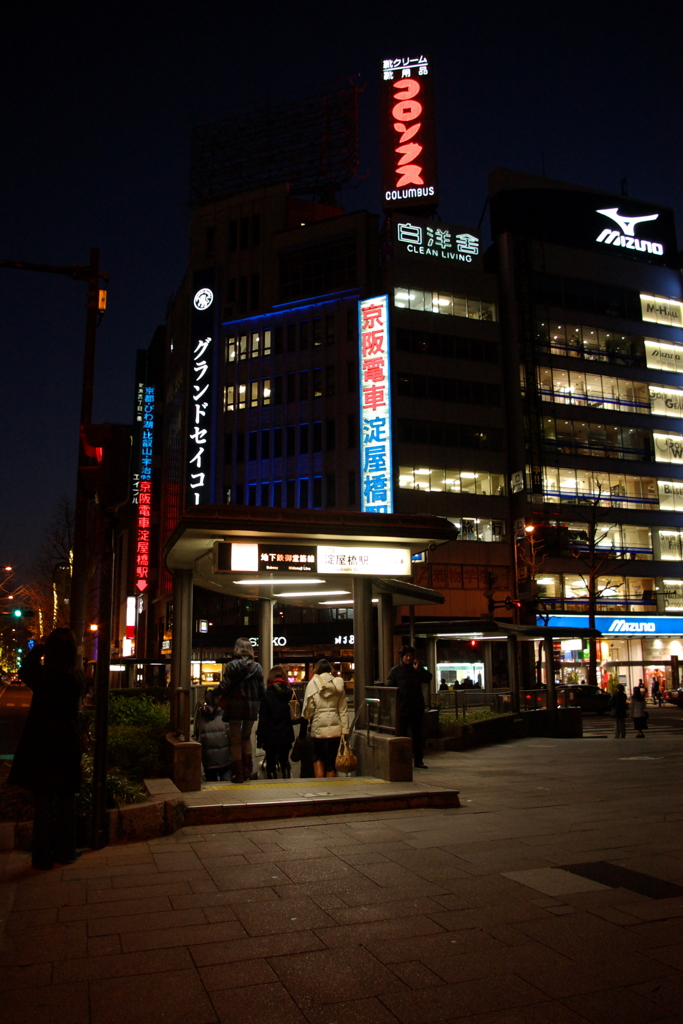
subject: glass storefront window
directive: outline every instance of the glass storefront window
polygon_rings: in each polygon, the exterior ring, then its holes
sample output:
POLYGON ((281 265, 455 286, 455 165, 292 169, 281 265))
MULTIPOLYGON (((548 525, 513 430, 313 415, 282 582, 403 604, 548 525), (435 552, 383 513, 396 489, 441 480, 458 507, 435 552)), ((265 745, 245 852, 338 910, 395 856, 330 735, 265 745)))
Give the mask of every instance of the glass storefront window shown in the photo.
POLYGON ((448 517, 449 521, 453 523, 459 530, 458 541, 500 542, 504 540, 506 531, 505 522, 501 520, 466 518, 458 518, 448 517))
MULTIPOLYGON (((639 477, 622 474, 594 472, 564 468, 559 469, 546 466, 544 470, 544 492, 546 501, 550 503, 563 503, 578 504, 585 503, 618 508, 656 508, 660 505, 662 490, 661 485, 659 499, 657 495, 657 481, 651 478, 639 477)), ((683 482, 681 482, 681 502, 683 507, 683 482)))
POLYGON ((642 366, 672 372, 683 373, 683 346, 637 335, 628 335, 583 325, 567 324, 556 321, 540 321, 537 326, 537 337, 539 348, 557 355, 635 366, 642 366))
POLYGON ((683 390, 654 388, 642 382, 634 382, 615 377, 547 367, 538 367, 538 382, 542 399, 556 403, 607 409, 683 416, 683 410, 662 412, 653 405, 653 392, 667 391, 666 396, 656 398, 660 405, 664 405, 666 397, 667 410, 673 409, 678 395, 679 406, 683 401, 683 390))

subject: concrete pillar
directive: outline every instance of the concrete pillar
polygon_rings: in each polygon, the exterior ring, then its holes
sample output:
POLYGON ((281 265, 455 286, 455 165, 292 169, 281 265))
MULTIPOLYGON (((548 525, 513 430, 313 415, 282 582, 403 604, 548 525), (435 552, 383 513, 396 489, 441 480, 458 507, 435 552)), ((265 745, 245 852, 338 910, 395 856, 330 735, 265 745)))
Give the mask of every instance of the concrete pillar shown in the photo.
POLYGON ((171 724, 173 730, 182 735, 188 741, 190 737, 190 704, 193 619, 193 571, 185 569, 173 569, 173 611, 171 677, 172 693, 171 724))
POLYGON ((393 654, 393 602, 391 594, 381 593, 379 597, 379 613, 378 617, 379 625, 380 654, 379 677, 381 683, 386 684, 389 672, 394 663, 393 654))
POLYGON ((367 685, 372 685, 374 678, 372 603, 372 595, 371 578, 358 576, 353 581, 354 619, 354 676, 355 706, 358 711, 365 699, 365 689, 367 685))
POLYGON ((274 600, 267 598, 261 598, 259 601, 259 658, 264 677, 265 679, 273 666, 273 610, 274 600))
POLYGON ((438 689, 439 682, 437 679, 437 641, 436 637, 428 637, 426 643, 427 667, 432 676, 431 683, 431 694, 434 694, 438 689))
POLYGON ((409 642, 410 646, 415 647, 415 618, 414 605, 409 605, 409 642))
POLYGON ((518 645, 517 636, 513 634, 508 636, 507 643, 508 678, 512 696, 512 709, 516 714, 520 709, 520 693, 519 682, 518 659, 518 645))

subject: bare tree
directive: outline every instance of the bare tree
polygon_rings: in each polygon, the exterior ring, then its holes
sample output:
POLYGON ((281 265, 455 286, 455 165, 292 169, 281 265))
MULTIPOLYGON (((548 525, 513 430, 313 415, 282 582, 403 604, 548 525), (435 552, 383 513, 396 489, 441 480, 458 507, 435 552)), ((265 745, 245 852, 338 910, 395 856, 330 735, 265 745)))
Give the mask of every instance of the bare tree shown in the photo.
POLYGON ((55 628, 69 625, 69 601, 74 521, 73 503, 63 495, 58 501, 45 530, 34 565, 28 576, 25 587, 29 601, 39 617, 39 632, 46 633, 55 628))
MULTIPOLYGON (((584 585, 588 598, 588 625, 591 630, 595 630, 598 600, 614 587, 614 580, 608 577, 618 574, 626 552, 624 546, 617 546, 613 540, 608 544, 611 525, 607 522, 611 517, 611 507, 600 504, 603 499, 602 484, 598 481, 596 493, 584 501, 581 506, 577 506, 573 513, 576 520, 586 527, 586 540, 583 547, 572 547, 572 555, 579 569, 578 574, 584 585)), ((589 651, 588 684, 597 686, 597 641, 594 637, 589 639, 589 651)))

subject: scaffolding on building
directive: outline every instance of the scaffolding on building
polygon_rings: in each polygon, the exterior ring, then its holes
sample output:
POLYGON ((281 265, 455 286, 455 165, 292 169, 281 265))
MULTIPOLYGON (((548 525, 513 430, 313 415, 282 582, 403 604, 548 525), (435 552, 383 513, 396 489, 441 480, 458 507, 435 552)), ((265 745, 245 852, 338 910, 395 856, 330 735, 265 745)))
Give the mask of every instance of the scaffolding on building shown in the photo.
POLYGON ((192 129, 190 173, 190 205, 194 207, 241 192, 289 181, 292 194, 311 196, 323 202, 334 203, 337 192, 352 180, 359 165, 358 96, 362 89, 355 81, 347 81, 320 94, 298 94, 254 104, 219 120, 192 129))

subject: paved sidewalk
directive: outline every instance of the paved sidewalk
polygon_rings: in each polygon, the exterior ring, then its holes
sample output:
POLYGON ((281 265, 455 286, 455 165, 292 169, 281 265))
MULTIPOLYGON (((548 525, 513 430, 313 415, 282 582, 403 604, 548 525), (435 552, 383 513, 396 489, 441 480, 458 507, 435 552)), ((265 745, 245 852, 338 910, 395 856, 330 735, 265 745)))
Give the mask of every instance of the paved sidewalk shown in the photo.
POLYGON ((430 756, 429 783, 460 790, 461 809, 428 809, 190 827, 172 837, 84 854, 75 865, 46 874, 33 872, 26 854, 5 854, 4 895, 14 905, 8 919, 0 978, 4 1024, 130 1024, 235 1022, 241 1024, 426 1024, 469 1020, 478 1024, 680 1024, 683 1020, 683 733, 652 733, 643 741, 530 739, 474 751, 430 756))

